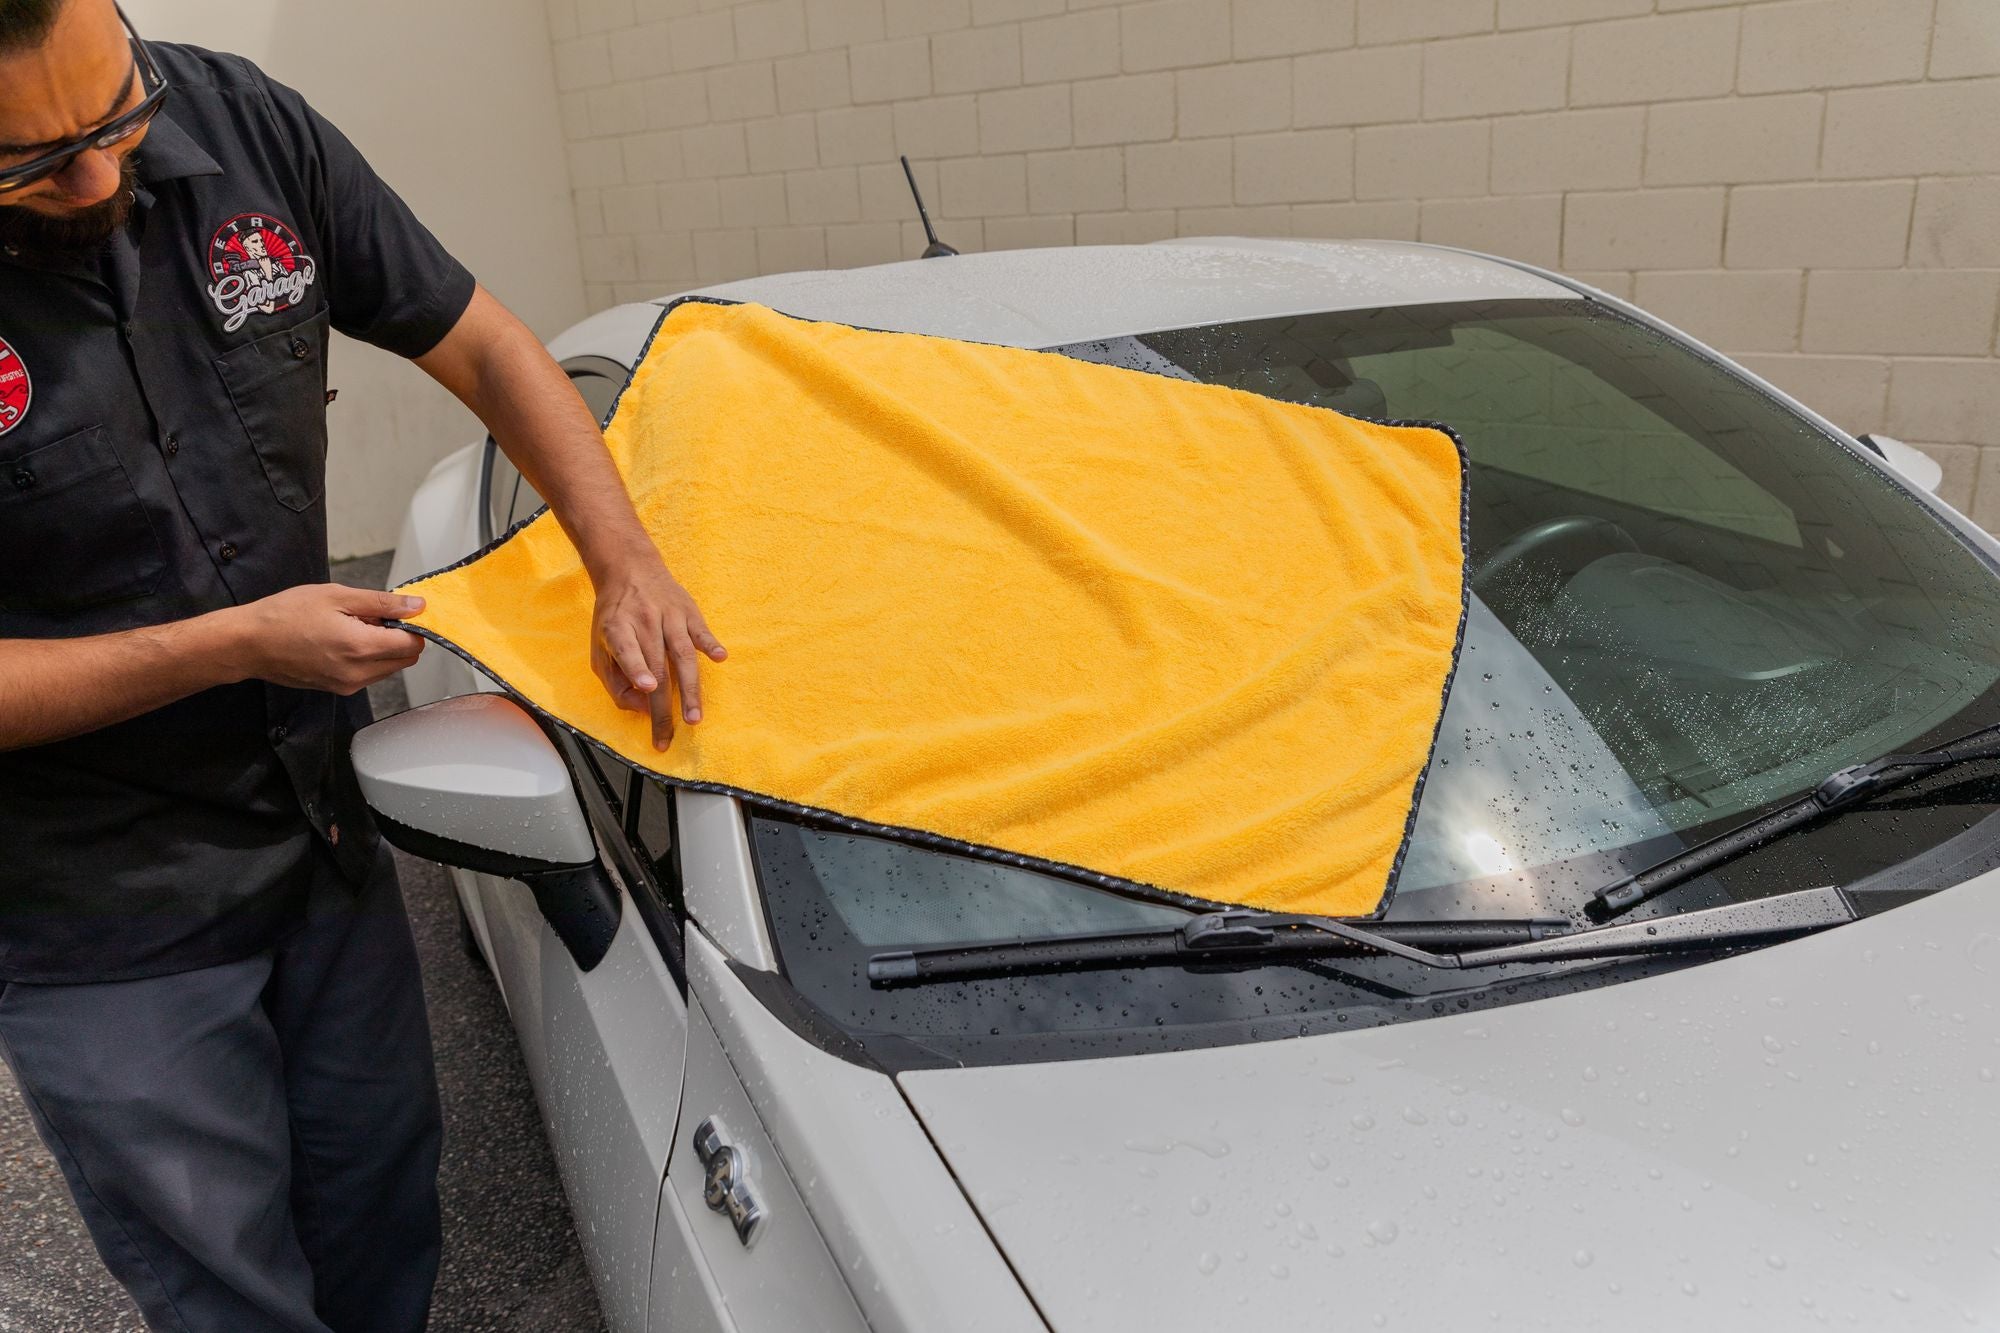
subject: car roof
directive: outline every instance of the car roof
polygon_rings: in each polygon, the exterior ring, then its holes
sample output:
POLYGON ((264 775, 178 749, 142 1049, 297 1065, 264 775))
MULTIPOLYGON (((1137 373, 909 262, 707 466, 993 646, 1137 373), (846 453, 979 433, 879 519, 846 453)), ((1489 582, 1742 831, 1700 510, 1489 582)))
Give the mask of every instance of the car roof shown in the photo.
MULTIPOLYGON (((1497 259, 1439 247, 1396 241, 1324 241, 1204 238, 1131 246, 1084 246, 1002 251, 850 269, 775 274, 705 287, 686 294, 756 302, 798 317, 1007 345, 1039 348, 1160 330, 1313 312, 1467 300, 1574 298, 1577 291, 1497 259)), ((576 327, 551 346, 558 358, 599 354, 630 364, 669 297, 608 310, 576 327)))

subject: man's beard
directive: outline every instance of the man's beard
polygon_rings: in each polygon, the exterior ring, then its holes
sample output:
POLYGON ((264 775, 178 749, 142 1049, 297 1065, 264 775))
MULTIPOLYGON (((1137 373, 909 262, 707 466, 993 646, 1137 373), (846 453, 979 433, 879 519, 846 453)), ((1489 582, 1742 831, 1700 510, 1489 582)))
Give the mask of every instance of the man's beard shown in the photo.
POLYGON ((44 261, 72 260, 91 257, 128 222, 132 209, 132 196, 136 181, 136 163, 132 154, 122 160, 120 185, 110 198, 82 210, 57 217, 40 213, 22 205, 0 206, 0 246, 9 246, 29 258, 44 261))

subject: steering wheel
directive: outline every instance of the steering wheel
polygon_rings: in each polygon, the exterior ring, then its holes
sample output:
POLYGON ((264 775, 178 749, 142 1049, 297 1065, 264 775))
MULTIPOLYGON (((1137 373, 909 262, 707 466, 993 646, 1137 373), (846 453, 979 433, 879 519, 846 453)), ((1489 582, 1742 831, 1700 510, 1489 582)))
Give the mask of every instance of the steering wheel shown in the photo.
POLYGON ((1514 534, 1483 560, 1470 577, 1471 588, 1484 595, 1529 560, 1545 562, 1558 568, 1567 579, 1593 561, 1610 554, 1639 552, 1639 543, 1619 524, 1598 516, 1576 514, 1544 520, 1514 534))

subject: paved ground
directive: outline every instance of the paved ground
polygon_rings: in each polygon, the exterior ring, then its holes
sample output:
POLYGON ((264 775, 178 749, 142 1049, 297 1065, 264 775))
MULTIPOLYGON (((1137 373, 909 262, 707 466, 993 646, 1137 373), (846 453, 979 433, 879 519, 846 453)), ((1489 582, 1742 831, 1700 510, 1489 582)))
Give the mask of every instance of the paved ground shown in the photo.
MULTIPOLYGON (((591 1333, 604 1329, 512 1032, 491 981, 461 954, 449 886, 437 868, 397 855, 423 966, 443 1098, 446 1135, 441 1185, 445 1222, 445 1255, 431 1327, 434 1333, 591 1333)), ((33 1133, 10 1075, 0 1073, 0 1333, 125 1333, 144 1329, 135 1309, 104 1272, 54 1164, 33 1133)), ((387 560, 377 557, 335 568, 340 581, 378 586, 387 560)), ((378 715, 402 707, 399 683, 375 695, 378 715)))

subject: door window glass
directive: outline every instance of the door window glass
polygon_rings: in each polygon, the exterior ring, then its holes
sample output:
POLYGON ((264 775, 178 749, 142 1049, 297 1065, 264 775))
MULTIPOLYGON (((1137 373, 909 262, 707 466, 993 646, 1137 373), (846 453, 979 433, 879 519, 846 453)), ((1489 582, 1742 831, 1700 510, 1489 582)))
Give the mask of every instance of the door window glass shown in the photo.
POLYGON ((633 805, 631 834, 649 863, 657 869, 670 866, 674 844, 672 794, 661 784, 641 776, 635 784, 636 792, 633 805))

